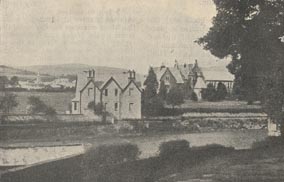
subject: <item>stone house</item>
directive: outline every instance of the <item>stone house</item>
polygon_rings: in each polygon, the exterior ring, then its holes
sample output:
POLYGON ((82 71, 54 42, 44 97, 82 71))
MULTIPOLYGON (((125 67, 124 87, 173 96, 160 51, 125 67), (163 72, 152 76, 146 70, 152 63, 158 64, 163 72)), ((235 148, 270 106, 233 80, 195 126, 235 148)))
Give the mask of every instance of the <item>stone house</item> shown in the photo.
MULTIPOLYGON (((196 59, 195 64, 179 64, 176 60, 173 67, 167 67, 163 65, 160 67, 155 67, 153 68, 156 75, 159 83, 164 82, 168 90, 169 90, 173 87, 177 87, 178 86, 185 89, 187 91, 193 90, 197 95, 201 95, 201 89, 206 88, 206 86, 203 75, 201 69, 198 65, 197 61, 196 59), (198 88, 194 89, 196 84, 198 80, 198 88)), ((189 95, 191 94, 189 93, 184 93, 189 95)), ((201 99, 201 96, 197 98, 201 99)))
POLYGON ((108 112, 113 118, 118 119, 141 119, 141 100, 142 92, 140 88, 141 83, 136 81, 136 75, 135 71, 128 71, 128 78, 125 74, 123 80, 120 75, 118 80, 115 76, 111 76, 108 80, 104 81, 100 80, 96 80, 95 70, 89 70, 85 76, 78 76, 76 83, 76 95, 72 102, 72 114, 82 114, 87 115, 96 114, 88 108, 88 103, 93 102, 96 104, 102 104, 104 111, 108 112))

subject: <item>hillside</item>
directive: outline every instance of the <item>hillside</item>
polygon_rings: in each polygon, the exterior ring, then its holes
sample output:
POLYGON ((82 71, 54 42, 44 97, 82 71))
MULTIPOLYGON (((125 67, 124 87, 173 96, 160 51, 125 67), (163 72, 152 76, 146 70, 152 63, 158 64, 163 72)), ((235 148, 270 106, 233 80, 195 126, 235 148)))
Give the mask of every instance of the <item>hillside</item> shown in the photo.
POLYGON ((10 77, 8 76, 20 76, 18 75, 27 76, 35 76, 36 74, 36 72, 30 71, 28 71, 24 69, 15 68, 3 65, 0 65, 0 73, 1 77, 3 75, 10 77))
POLYGON ((79 73, 87 70, 92 68, 96 70, 96 73, 112 73, 112 74, 124 72, 126 71, 126 69, 118 68, 107 67, 99 66, 92 66, 84 64, 61 64, 57 65, 41 65, 31 66, 19 67, 22 69, 28 70, 34 72, 38 72, 43 74, 47 74, 55 76, 68 75, 75 75, 79 73))

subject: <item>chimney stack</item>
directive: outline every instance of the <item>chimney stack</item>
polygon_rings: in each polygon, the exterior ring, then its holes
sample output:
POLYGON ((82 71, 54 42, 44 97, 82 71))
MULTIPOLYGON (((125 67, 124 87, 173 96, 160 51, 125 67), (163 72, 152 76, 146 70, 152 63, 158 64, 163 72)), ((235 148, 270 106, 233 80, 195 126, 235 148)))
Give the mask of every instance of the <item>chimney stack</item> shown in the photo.
POLYGON ((85 71, 83 72, 87 73, 87 77, 88 81, 90 80, 94 80, 95 78, 95 70, 93 69, 89 69, 91 70, 85 71))
POLYGON ((135 81, 136 77, 136 72, 133 70, 129 70, 128 72, 129 74, 129 78, 128 76, 129 81, 133 81, 131 80, 135 81))

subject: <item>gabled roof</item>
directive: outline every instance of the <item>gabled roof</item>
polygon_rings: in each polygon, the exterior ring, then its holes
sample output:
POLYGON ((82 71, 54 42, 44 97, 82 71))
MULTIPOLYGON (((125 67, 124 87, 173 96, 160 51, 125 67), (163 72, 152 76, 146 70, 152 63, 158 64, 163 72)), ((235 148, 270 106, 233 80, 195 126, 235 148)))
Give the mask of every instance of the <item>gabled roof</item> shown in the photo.
POLYGON ((167 70, 168 71, 171 73, 171 74, 175 79, 177 83, 184 83, 181 73, 177 68, 169 67, 157 67, 153 68, 153 69, 157 77, 157 81, 158 80, 160 81, 162 77, 163 77, 167 70))
POLYGON ((100 91, 100 88, 95 84, 94 80, 89 80, 87 84, 86 83, 85 87, 84 87, 79 91, 82 92, 83 92, 89 84, 93 83, 95 87, 97 87, 100 91))
POLYGON ((132 83, 135 85, 138 90, 142 93, 142 91, 139 87, 137 83, 133 80, 131 80, 122 91, 123 92, 125 92, 127 89, 131 84, 132 83))
POLYGON ((112 77, 106 82, 106 83, 102 85, 101 90, 103 90, 112 82, 114 82, 122 91, 122 89, 118 82, 112 77))
POLYGON ((173 76, 176 80, 177 83, 184 83, 184 81, 182 77, 181 73, 178 69, 174 68, 168 68, 168 69, 173 76))
POLYGON ((205 82, 202 77, 198 77, 196 83, 194 87, 194 89, 202 89, 207 87, 205 82))

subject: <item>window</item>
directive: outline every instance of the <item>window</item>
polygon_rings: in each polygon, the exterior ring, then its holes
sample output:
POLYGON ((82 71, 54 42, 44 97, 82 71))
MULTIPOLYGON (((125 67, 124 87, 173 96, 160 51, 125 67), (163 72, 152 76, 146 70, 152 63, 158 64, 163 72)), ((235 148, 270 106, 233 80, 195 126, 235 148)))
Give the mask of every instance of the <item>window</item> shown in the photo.
POLYGON ((169 81, 170 79, 170 77, 168 76, 166 76, 166 80, 169 81))
POLYGON ((118 89, 115 89, 115 96, 119 95, 118 94, 118 89))
POLYGON ((104 107, 106 111, 107 109, 107 103, 105 103, 105 107, 104 107))
POLYGON ((129 96, 131 96, 134 89, 133 88, 129 88, 129 96))
POLYGON ((118 109, 118 103, 115 103, 114 106, 116 112, 118 109))
POLYGON ((91 91, 92 93, 93 88, 88 88, 88 96, 90 96, 91 91))
POLYGON ((133 107, 134 103, 129 103, 129 111, 133 111, 133 107))
POLYGON ((105 96, 108 96, 108 89, 105 89, 105 96))
POLYGON ((77 110, 77 102, 74 102, 74 110, 77 110))

